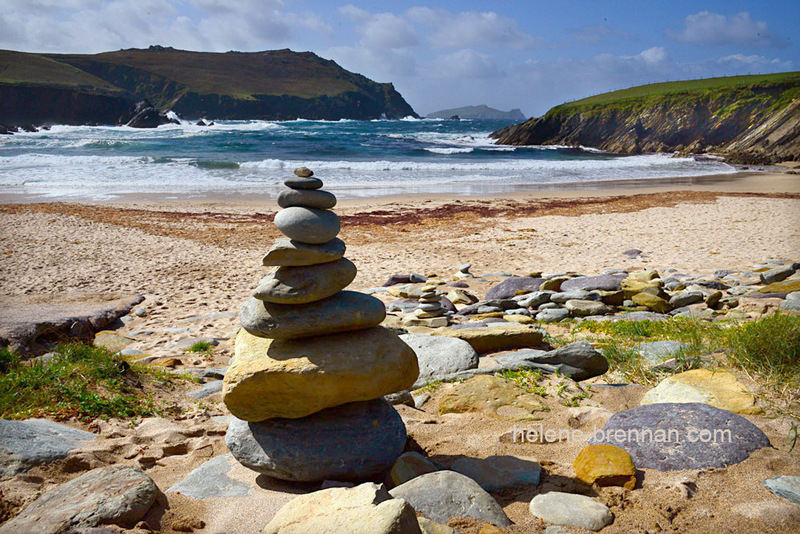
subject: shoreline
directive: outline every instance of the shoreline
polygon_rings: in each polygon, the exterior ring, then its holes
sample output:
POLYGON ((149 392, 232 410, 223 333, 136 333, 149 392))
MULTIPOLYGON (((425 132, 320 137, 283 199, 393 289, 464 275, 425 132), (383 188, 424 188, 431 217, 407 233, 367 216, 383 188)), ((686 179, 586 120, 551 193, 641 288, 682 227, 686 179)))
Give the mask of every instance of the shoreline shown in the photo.
MULTIPOLYGON (((405 193, 338 199, 337 208, 347 209, 399 203, 421 203, 457 201, 492 201, 502 199, 510 199, 520 201, 551 198, 569 199, 582 198, 612 197, 682 191, 729 193, 800 193, 800 175, 790 174, 773 168, 763 171, 746 170, 733 173, 680 177, 594 182, 583 182, 561 187, 544 184, 539 187, 533 184, 510 191, 470 193, 405 193)), ((49 199, 32 198, 28 195, 0 194, 0 205, 52 204, 56 203, 113 207, 136 207, 146 209, 173 209, 177 207, 213 207, 221 209, 261 206, 277 209, 276 195, 269 193, 231 193, 210 192, 200 195, 184 195, 176 198, 172 195, 137 193, 124 193, 114 200, 92 200, 63 198, 49 199)), ((340 197, 344 190, 335 188, 325 188, 340 197)), ((791 163, 782 167, 793 168, 800 166, 791 163)))

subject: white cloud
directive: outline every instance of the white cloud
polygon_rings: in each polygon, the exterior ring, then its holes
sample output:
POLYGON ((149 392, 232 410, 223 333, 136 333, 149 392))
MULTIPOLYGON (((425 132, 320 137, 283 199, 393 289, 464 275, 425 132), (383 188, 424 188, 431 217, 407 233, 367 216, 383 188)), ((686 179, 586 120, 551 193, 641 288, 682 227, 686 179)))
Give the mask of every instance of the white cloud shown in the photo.
POLYGON ((703 11, 687 16, 683 22, 683 29, 679 34, 671 30, 666 31, 668 36, 678 41, 702 45, 734 45, 757 46, 783 46, 785 43, 773 36, 765 21, 754 21, 748 12, 742 12, 732 15, 724 15, 707 11, 703 11))
POLYGON ((499 15, 494 12, 463 12, 455 14, 442 10, 430 10, 425 8, 409 9, 408 16, 422 23, 429 25, 432 29, 429 39, 431 45, 437 48, 463 49, 483 45, 505 47, 516 49, 530 49, 535 48, 540 44, 537 39, 521 30, 517 21, 513 19, 499 15))
POLYGON ((735 67, 739 66, 747 68, 751 70, 773 70, 777 69, 784 70, 790 70, 793 66, 792 61, 783 61, 777 58, 770 59, 764 56, 758 55, 752 55, 734 54, 717 59, 716 63, 725 66, 735 67))
POLYGON ((381 13, 370 16, 360 27, 358 31, 363 35, 362 44, 370 48, 391 49, 397 49, 415 46, 419 43, 416 31, 410 23, 397 15, 390 13, 381 13))
POLYGON ((489 55, 480 53, 470 49, 463 49, 450 54, 437 57, 433 63, 433 74, 437 77, 458 81, 459 87, 464 80, 487 79, 496 79, 502 77, 503 75, 489 55))

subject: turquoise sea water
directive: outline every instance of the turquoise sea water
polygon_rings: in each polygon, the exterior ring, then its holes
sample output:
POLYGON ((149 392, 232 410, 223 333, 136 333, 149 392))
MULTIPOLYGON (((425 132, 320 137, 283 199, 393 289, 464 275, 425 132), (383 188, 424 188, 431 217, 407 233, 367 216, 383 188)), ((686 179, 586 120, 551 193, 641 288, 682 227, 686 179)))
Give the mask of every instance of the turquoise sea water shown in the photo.
POLYGON ((245 121, 217 121, 213 127, 202 127, 188 123, 145 130, 122 127, 53 126, 49 131, 0 136, 0 196, 7 200, 26 201, 49 200, 99 201, 154 194, 165 199, 234 193, 278 195, 283 180, 299 165, 309 166, 339 198, 359 198, 412 193, 474 195, 530 190, 599 187, 618 180, 647 180, 732 173, 736 170, 722 161, 654 155, 622 157, 591 150, 562 147, 511 147, 494 145, 488 134, 508 123, 487 120, 317 121, 302 120, 287 122, 245 121))

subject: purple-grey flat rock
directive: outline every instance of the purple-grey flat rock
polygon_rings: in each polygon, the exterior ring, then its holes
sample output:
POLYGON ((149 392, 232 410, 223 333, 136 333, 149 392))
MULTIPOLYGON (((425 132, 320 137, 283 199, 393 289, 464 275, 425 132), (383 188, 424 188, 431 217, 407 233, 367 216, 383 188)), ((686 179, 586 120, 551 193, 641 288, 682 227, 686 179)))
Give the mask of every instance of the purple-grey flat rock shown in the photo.
POLYGON ((614 414, 605 425, 589 442, 593 444, 605 443, 618 446, 629 453, 637 467, 667 471, 713 467, 719 468, 739 463, 746 459, 752 451, 771 445, 768 439, 760 429, 746 419, 731 412, 700 403, 661 403, 641 406, 614 414))
POLYGON ((509 299, 514 296, 519 291, 536 291, 545 280, 542 278, 520 277, 513 276, 488 290, 486 296, 485 300, 502 299, 509 299))
POLYGON ((602 275, 598 276, 573 278, 563 282, 560 287, 560 292, 566 292, 576 290, 592 290, 615 291, 621 290, 621 280, 625 279, 627 275, 602 275))
POLYGON ((403 421, 393 407, 383 399, 351 403, 321 411, 300 419, 277 418, 255 423, 234 419, 229 426, 226 436, 226 444, 235 458, 247 468, 280 479, 294 481, 351 480, 365 479, 389 469, 405 448, 407 434, 403 421))
POLYGON ((19 421, 0 419, 0 476, 12 476, 19 473, 25 472, 35 465, 45 464, 60 459, 66 458, 71 450, 78 449, 98 436, 94 434, 45 419, 30 419, 19 421))
POLYGON ((54 341, 67 337, 91 339, 94 333, 103 329, 131 311, 133 307, 144 300, 144 296, 113 293, 89 293, 74 292, 55 294, 34 294, 14 296, 0 296, 0 345, 8 345, 12 350, 24 355, 40 352, 38 345, 42 342, 54 341))

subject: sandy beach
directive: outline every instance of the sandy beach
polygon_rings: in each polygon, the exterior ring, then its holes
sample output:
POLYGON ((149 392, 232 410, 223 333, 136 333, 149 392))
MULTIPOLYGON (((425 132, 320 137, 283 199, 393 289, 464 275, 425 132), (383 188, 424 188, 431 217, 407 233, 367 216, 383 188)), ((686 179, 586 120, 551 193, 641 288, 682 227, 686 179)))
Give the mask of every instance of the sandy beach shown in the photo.
MULTIPOLYGON (((471 291, 481 295, 500 280, 499 274, 575 272, 593 276, 607 269, 673 269, 694 274, 709 274, 718 269, 745 270, 766 260, 800 259, 800 175, 777 172, 706 178, 692 185, 670 184, 585 191, 541 191, 491 197, 437 197, 415 196, 343 201, 335 208, 342 221, 341 237, 347 244, 347 257, 359 267, 351 288, 360 291, 381 285, 392 273, 452 276, 461 264, 472 263, 472 272, 487 278, 470 283, 471 291), (622 251, 635 248, 643 251, 642 257, 630 260, 622 251)), ((278 207, 266 198, 223 198, 171 201, 147 198, 96 204, 46 203, 8 203, 0 205, 0 295, 81 291, 140 293, 147 317, 131 317, 118 332, 136 340, 130 347, 148 355, 181 357, 183 366, 225 366, 233 352, 232 337, 238 327, 238 310, 265 272, 260 259, 279 234, 271 221, 278 207), (171 345, 188 336, 208 336, 224 340, 212 358, 187 357, 171 345)), ((672 508, 685 510, 672 526, 673 532, 740 532, 741 523, 787 533, 800 515, 788 505, 773 502, 753 510, 754 497, 749 488, 775 473, 800 474, 799 457, 767 448, 745 462, 722 473, 709 472, 697 483, 697 473, 648 473, 644 488, 633 497, 610 491, 603 497, 617 506, 618 520, 603 532, 650 532, 672 508), (681 484, 691 484, 699 496, 690 502, 679 498, 681 484), (713 511, 718 498, 730 504, 725 514, 713 511)), ((439 415, 399 407, 409 430, 428 455, 446 463, 458 455, 521 454, 536 457, 549 472, 548 487, 569 491, 570 463, 581 447, 572 443, 521 448, 496 440, 509 426, 478 415, 439 415), (462 436, 465 423, 474 432, 462 436)), ((246 513, 226 500, 201 504, 173 493, 147 520, 165 523, 188 514, 204 517, 208 532, 246 533, 262 527, 288 495, 266 485, 256 513, 246 513)), ((500 495, 501 506, 516 524, 505 532, 544 532, 544 527, 526 511, 534 492, 527 490, 500 495)), ((163 491, 208 458, 192 455, 162 462, 147 471, 163 491)), ((761 418, 760 423, 776 448, 786 445, 787 420, 761 418)), ((214 397, 201 408, 198 422, 228 412, 214 397)), ((638 405, 638 396, 608 399, 603 408, 614 411, 638 405)), ((66 471, 44 471, 46 486, 71 477, 66 471)), ((570 414, 553 404, 552 425, 566 425, 570 414)), ((219 433, 209 439, 215 456, 227 452, 219 433)), ((478 533, 477 523, 460 524, 461 532, 478 533)), ((236 477, 256 476, 237 467, 236 477)), ((378 294, 387 304, 392 297, 378 294)))

